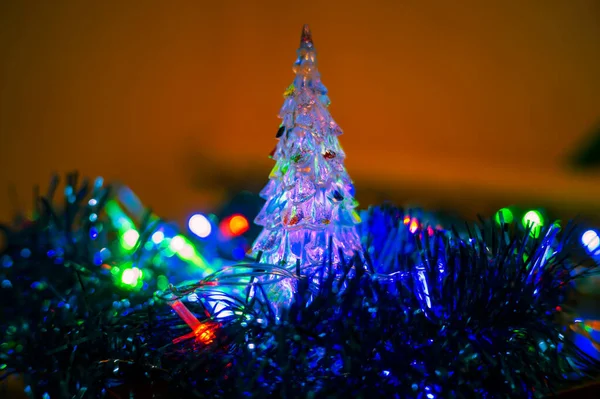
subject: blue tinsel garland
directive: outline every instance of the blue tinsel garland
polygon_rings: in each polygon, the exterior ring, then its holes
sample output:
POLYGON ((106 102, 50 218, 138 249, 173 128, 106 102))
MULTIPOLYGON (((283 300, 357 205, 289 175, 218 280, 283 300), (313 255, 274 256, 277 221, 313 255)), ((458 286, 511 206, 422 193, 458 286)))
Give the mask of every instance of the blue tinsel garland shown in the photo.
MULTIPOLYGON (((127 253, 112 252, 112 258, 96 262, 99 249, 110 247, 118 228, 109 222, 102 208, 112 193, 99 187, 79 187, 71 177, 64 205, 58 209, 47 195, 36 219, 26 227, 6 229, 7 247, 1 254, 0 373, 22 375, 28 396, 48 398, 114 396, 125 387, 148 386, 156 397, 287 397, 508 398, 545 396, 596 373, 599 365, 562 336, 563 330, 554 319, 570 285, 577 277, 564 249, 570 236, 552 224, 536 238, 508 224, 474 226, 474 233, 465 237, 451 231, 420 229, 411 233, 402 210, 391 206, 373 207, 364 216, 361 231, 365 254, 337 265, 326 263, 308 270, 289 271, 275 266, 250 263, 224 268, 196 282, 174 287, 159 287, 153 279, 140 290, 124 290, 115 285, 113 273, 104 265, 130 263, 147 273, 163 274, 160 257, 152 256, 150 223, 141 226, 137 249, 127 253), (290 307, 276 309, 263 278, 270 275, 291 280, 296 288, 290 307), (204 326, 202 336, 194 335, 169 306, 179 299, 204 326)), ((140 396, 127 387, 127 395, 140 396)))

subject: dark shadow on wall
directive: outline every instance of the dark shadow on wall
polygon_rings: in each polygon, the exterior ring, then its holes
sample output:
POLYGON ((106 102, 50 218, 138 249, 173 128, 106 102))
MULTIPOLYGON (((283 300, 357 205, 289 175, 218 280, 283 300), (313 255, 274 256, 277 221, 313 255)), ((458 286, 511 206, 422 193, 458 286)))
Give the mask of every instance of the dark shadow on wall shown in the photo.
POLYGON ((229 166, 221 160, 208 153, 203 153, 196 150, 190 151, 188 150, 183 160, 185 169, 192 187, 199 190, 214 189, 219 189, 232 194, 238 193, 242 191, 249 191, 257 194, 266 185, 269 172, 269 165, 263 162, 246 163, 243 167, 229 166))
POLYGON ((570 157, 569 162, 570 166, 576 170, 583 171, 600 170, 600 122, 598 122, 585 137, 583 141, 570 157))

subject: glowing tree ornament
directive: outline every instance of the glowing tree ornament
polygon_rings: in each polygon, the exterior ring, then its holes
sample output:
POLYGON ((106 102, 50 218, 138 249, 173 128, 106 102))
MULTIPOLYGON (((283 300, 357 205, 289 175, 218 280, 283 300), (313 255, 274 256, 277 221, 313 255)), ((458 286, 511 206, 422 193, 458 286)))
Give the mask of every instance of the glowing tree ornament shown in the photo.
POLYGON ((328 245, 331 238, 334 264, 338 262, 340 249, 344 257, 351 257, 362 249, 355 225, 361 221, 354 208, 358 205, 353 196, 352 182, 344 167, 344 155, 337 138, 343 132, 328 112, 329 100, 326 87, 322 84, 317 66, 316 53, 308 25, 304 25, 297 60, 293 67, 296 77, 293 83, 284 93, 285 100, 279 116, 283 121, 277 133, 278 143, 271 155, 276 163, 269 177, 270 181, 260 194, 267 201, 254 222, 265 227, 253 245, 252 253, 256 256, 262 250, 261 262, 292 267, 298 258, 302 266, 320 265, 328 254, 328 245))

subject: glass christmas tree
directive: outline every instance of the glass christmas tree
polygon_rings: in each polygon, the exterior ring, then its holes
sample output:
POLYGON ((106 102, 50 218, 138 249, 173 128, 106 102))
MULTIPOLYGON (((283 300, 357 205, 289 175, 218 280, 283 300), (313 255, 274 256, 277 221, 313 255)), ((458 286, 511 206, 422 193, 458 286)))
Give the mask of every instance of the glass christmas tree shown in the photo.
POLYGON ((304 24, 297 60, 294 65, 295 80, 284 93, 285 100, 279 116, 283 121, 277 133, 278 143, 271 156, 277 162, 269 177, 270 181, 260 194, 267 201, 254 222, 265 227, 256 240, 252 251, 255 256, 262 250, 261 263, 293 267, 299 258, 302 267, 318 266, 329 257, 329 244, 331 239, 333 264, 337 264, 341 253, 348 258, 361 251, 361 244, 355 226, 361 220, 355 210, 357 203, 353 197, 353 184, 344 167, 344 153, 336 137, 343 133, 328 111, 329 100, 326 87, 322 84, 317 67, 316 53, 308 26, 304 24))

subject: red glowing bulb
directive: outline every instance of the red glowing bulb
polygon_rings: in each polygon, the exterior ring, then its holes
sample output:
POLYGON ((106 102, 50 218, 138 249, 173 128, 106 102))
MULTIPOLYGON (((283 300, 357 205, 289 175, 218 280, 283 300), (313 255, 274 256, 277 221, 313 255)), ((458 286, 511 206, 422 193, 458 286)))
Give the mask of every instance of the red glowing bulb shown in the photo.
POLYGON ((249 230, 249 223, 246 217, 242 215, 237 214, 229 217, 223 220, 220 225, 220 229, 224 236, 228 237, 232 237, 239 236, 243 234, 249 230))

